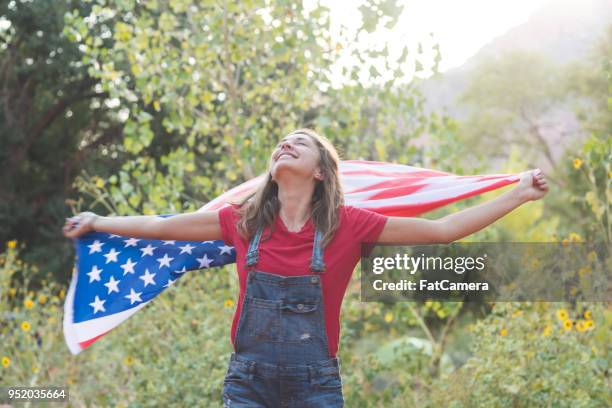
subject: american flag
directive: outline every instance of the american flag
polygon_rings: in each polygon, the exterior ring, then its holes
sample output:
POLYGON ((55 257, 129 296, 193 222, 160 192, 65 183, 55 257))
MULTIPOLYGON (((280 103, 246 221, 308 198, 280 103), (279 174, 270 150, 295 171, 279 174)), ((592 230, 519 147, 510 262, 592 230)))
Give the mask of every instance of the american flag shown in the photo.
MULTIPOLYGON (((97 232, 91 232, 75 240, 76 264, 64 306, 64 336, 69 349, 74 354, 78 354, 139 310, 183 276, 185 272, 235 263, 235 249, 221 241, 170 241, 141 239, 97 232)), ((416 216, 451 203, 517 182, 521 177, 517 174, 497 174, 462 176, 418 167, 381 162, 349 160, 340 162, 340 174, 346 205, 363 208, 388 216, 416 216)), ((264 173, 235 187, 203 206, 199 211, 217 210, 253 191, 264 178, 264 173)), ((158 215, 167 218, 173 214, 158 215)))

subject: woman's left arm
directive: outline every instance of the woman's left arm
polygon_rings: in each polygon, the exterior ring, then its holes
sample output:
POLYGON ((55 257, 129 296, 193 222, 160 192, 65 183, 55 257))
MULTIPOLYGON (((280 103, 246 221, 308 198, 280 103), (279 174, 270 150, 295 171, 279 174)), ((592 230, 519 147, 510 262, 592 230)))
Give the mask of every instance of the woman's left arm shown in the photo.
POLYGON ((521 172, 519 184, 513 189, 502 194, 494 199, 435 220, 407 217, 389 217, 385 226, 378 239, 378 243, 416 244, 441 243, 450 243, 476 232, 491 224, 517 207, 526 202, 542 198, 548 191, 548 185, 540 169, 521 172))

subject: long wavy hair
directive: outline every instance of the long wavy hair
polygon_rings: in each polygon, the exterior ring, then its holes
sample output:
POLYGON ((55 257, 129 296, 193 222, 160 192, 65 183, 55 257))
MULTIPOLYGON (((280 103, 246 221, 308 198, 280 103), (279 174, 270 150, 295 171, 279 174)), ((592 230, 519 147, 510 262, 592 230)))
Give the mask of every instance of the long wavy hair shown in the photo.
MULTIPOLYGON (((344 197, 339 176, 339 164, 340 158, 338 153, 330 141, 313 130, 308 128, 300 128, 289 134, 303 134, 310 137, 318 148, 319 154, 319 165, 323 176, 323 180, 317 180, 311 203, 313 224, 322 232, 322 246, 328 245, 339 225, 339 209, 344 203, 344 197)), ((270 233, 265 239, 270 237, 274 227, 274 222, 279 213, 280 207, 280 202, 278 198, 278 184, 273 180, 269 167, 266 177, 253 193, 242 199, 237 210, 240 215, 240 219, 237 225, 237 229, 240 235, 248 241, 252 238, 260 226, 270 226, 270 233)))

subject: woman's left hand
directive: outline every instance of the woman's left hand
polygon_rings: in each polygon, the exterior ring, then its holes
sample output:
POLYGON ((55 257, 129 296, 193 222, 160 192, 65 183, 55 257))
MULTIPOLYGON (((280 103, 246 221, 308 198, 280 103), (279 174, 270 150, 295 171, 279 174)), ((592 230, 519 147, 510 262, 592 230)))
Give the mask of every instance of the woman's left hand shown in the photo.
POLYGON ((517 194, 521 195, 525 202, 528 201, 537 200, 543 197, 549 190, 547 182, 541 170, 539 169, 534 169, 520 173, 520 179, 519 183, 516 187, 517 194))

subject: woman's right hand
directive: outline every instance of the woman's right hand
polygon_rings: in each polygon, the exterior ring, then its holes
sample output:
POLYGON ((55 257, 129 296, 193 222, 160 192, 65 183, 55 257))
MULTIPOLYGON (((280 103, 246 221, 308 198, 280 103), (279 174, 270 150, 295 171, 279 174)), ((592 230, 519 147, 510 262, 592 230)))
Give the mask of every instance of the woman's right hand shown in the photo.
POLYGON ((82 212, 77 215, 73 217, 65 219, 67 220, 63 227, 63 233, 65 237, 72 238, 77 238, 82 235, 94 230, 92 226, 94 220, 99 216, 92 212, 82 212))

